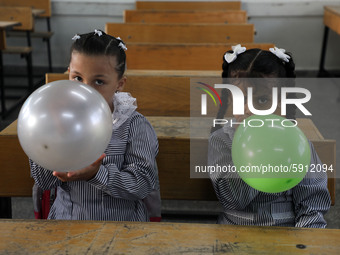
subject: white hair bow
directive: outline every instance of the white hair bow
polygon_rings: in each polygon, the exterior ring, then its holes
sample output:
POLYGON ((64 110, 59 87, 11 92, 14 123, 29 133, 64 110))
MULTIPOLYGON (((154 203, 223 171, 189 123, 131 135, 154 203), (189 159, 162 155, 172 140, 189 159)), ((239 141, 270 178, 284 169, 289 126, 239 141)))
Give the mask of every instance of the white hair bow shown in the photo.
POLYGON ((73 41, 75 41, 81 38, 80 37, 78 34, 75 34, 72 38, 73 41))
POLYGON ((120 37, 117 37, 117 39, 121 41, 121 42, 117 45, 125 51, 127 50, 127 47, 126 46, 122 41, 120 37))
POLYGON ((237 55, 238 55, 246 51, 246 47, 241 47, 241 45, 239 44, 235 46, 232 46, 233 53, 231 53, 227 52, 224 56, 224 59, 229 63, 233 62, 237 57, 237 55))
POLYGON ((94 31, 95 35, 96 33, 99 37, 102 36, 102 31, 95 29, 94 31))
POLYGON ((121 47, 125 52, 127 49, 126 45, 122 42, 120 42, 118 46, 121 47))
POLYGON ((269 52, 271 52, 275 55, 282 60, 286 62, 289 62, 289 60, 291 57, 287 54, 285 54, 285 49, 281 49, 276 47, 268 49, 271 51, 269 52))

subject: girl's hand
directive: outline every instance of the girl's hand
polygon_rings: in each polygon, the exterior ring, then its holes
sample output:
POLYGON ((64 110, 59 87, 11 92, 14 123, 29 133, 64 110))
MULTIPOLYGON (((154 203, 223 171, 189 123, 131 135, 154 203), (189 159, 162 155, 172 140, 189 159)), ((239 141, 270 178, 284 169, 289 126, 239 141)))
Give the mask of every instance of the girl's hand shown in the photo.
POLYGON ((93 163, 91 165, 79 170, 68 172, 58 172, 54 171, 52 174, 63 182, 74 181, 82 180, 87 181, 93 178, 97 173, 102 163, 102 161, 106 155, 104 152, 100 157, 99 159, 98 159, 93 163))

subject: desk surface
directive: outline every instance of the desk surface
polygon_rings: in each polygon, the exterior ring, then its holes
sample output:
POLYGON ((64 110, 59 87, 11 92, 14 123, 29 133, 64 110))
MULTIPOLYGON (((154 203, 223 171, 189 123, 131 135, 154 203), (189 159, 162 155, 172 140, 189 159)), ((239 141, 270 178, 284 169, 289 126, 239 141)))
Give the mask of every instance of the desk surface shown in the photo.
POLYGON ((0 29, 5 29, 18 25, 20 25, 20 22, 12 21, 0 21, 0 29))
POLYGON ((35 18, 36 17, 40 15, 45 13, 45 10, 41 9, 37 9, 33 8, 32 10, 32 14, 35 18))
POLYGON ((337 33, 340 34, 340 6, 325 6, 324 9, 324 24, 331 29, 337 33))
MULTIPOLYGON (((151 124, 154 128, 157 134, 158 138, 166 137, 167 138, 189 138, 190 136, 193 138, 207 138, 209 137, 212 121, 207 120, 206 118, 199 118, 179 117, 154 117, 148 116, 147 118, 151 124)), ((315 125, 311 119, 304 118, 302 119, 297 119, 299 127, 304 133, 308 139, 313 140, 323 140, 324 138, 315 125)))
MULTIPOLYGON (((210 125, 212 123, 203 118, 176 117, 161 117, 147 116, 147 118, 155 130, 158 138, 190 138, 190 128, 191 124, 195 126, 195 131, 204 138, 209 137, 210 125)), ((313 140, 323 140, 324 138, 315 125, 311 119, 304 118, 302 119, 297 119, 299 127, 304 133, 308 139, 313 140)), ((0 132, 0 136, 17 135, 17 120, 12 123, 6 128, 0 132)), ((191 134, 193 136, 196 134, 191 134)))
POLYGON ((291 228, 234 226, 211 224, 165 223, 148 223, 81 221, 57 221, 35 220, 0 220, 0 230, 1 234, 0 245, 0 253, 9 254, 141 254, 220 254, 224 253, 247 254, 336 254, 340 253, 340 229, 311 229, 291 228))
POLYGON ((325 6, 325 10, 327 10, 335 14, 336 15, 340 16, 340 6, 325 6))

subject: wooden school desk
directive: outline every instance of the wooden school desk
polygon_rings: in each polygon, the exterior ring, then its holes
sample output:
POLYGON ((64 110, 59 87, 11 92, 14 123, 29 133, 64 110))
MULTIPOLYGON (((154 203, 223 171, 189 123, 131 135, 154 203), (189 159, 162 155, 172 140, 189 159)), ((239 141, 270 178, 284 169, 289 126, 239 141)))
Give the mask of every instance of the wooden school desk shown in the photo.
MULTIPOLYGON (((208 152, 208 140, 211 122, 201 118, 177 117, 167 117, 147 116, 147 118, 155 130, 159 141, 159 152, 157 159, 162 199, 175 200, 201 200, 206 201, 217 200, 215 193, 208 178, 191 178, 190 173, 190 161, 195 163, 200 162, 202 165, 206 165, 208 152)), ((297 118, 298 126, 313 144, 322 162, 328 166, 332 165, 333 171, 328 171, 328 186, 333 206, 335 201, 336 154, 336 141, 325 139, 314 124, 311 119, 303 118, 297 118)))
MULTIPOLYGON (((51 45, 50 41, 54 33, 51 29, 51 24, 50 19, 52 15, 52 9, 51 0, 0 0, 0 5, 7 6, 25 6, 33 8, 33 14, 35 18, 42 18, 46 20, 47 30, 36 30, 32 31, 31 36, 33 38, 39 38, 46 42, 47 50, 48 62, 49 72, 52 72, 52 62, 51 45)), ((18 31, 14 31, 8 34, 13 37, 22 37, 26 35, 18 31)))
POLYGON ((0 220, 0 253, 7 254, 110 254, 222 254, 230 253, 241 254, 340 254, 340 229, 316 229, 272 227, 237 226, 210 224, 166 223, 114 222, 92 221, 26 220, 0 220))
POLYGON ((318 76, 321 77, 329 76, 328 72, 326 71, 324 67, 326 51, 327 46, 329 29, 333 30, 335 32, 340 35, 340 6, 325 6, 324 9, 324 34, 322 46, 320 63, 318 76))
MULTIPOLYGON (((217 200, 216 196, 209 179, 203 178, 191 178, 190 175, 190 121, 189 117, 164 117, 146 116, 155 130, 159 141, 159 152, 157 160, 161 190, 161 197, 165 200, 178 200, 213 201, 217 200)), ((0 133, 0 162, 2 162, 1 168, 0 189, 0 201, 6 201, 10 204, 10 197, 14 197, 19 196, 28 197, 32 195, 33 180, 30 176, 28 160, 19 143, 17 135, 16 121, 0 133)), ((335 140, 325 140, 314 124, 310 119, 298 119, 299 127, 312 142, 322 162, 328 165, 333 165, 334 171, 328 173, 328 188, 334 205, 335 200, 335 140)), ((207 138, 198 140, 197 148, 201 148, 201 158, 202 162, 206 161, 208 143, 207 138)), ((205 133, 205 137, 207 137, 209 130, 209 123, 198 119, 195 125, 200 127, 199 131, 205 133)), ((10 205, 7 205, 0 212, 3 217, 11 217, 10 205)))

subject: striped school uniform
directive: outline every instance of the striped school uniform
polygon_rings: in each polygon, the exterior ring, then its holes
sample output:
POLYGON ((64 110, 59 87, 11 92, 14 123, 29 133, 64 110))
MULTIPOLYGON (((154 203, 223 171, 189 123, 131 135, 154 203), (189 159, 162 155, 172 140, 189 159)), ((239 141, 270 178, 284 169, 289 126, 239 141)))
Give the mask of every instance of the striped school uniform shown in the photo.
MULTIPOLYGON (((323 228, 327 225, 323 215, 329 210, 331 203, 330 195, 327 186, 327 173, 312 173, 308 171, 304 179, 295 187, 287 191, 279 193, 266 193, 256 190, 248 185, 239 177, 237 173, 218 173, 210 174, 210 176, 214 189, 219 200, 223 207, 224 211, 219 217, 218 222, 222 224, 245 225, 272 226, 291 226, 300 227, 323 228)), ((211 134, 209 141, 208 160, 208 164, 213 166, 217 165, 224 166, 233 165, 231 155, 232 141, 235 130, 229 126, 225 126, 211 134)), ((312 144, 310 142, 311 154, 311 164, 322 164, 312 144)))
MULTIPOLYGON (((99 220, 122 221, 149 221, 148 211, 145 204, 142 200, 148 196, 151 192, 157 188, 158 182, 158 176, 155 158, 158 152, 158 143, 156 134, 150 124, 145 117, 138 112, 134 111, 119 127, 113 130, 111 140, 105 152, 106 156, 103 161, 101 166, 95 177, 87 181, 77 181, 63 182, 52 175, 52 171, 44 169, 30 160, 31 173, 37 185, 46 190, 57 187, 57 196, 51 208, 48 218, 53 219, 78 220, 99 220)), ((81 153, 81 147, 78 152, 81 153)))

